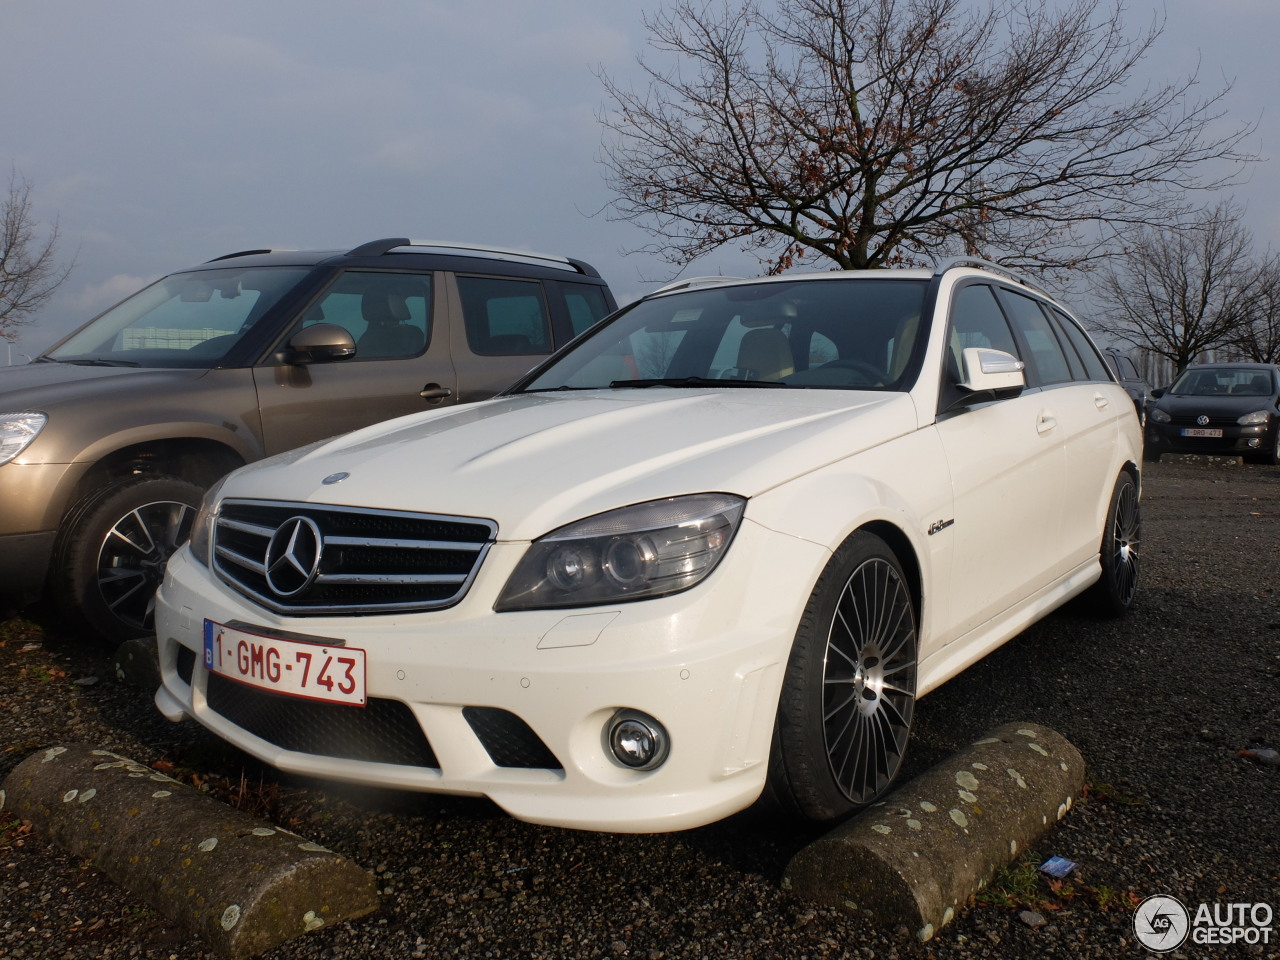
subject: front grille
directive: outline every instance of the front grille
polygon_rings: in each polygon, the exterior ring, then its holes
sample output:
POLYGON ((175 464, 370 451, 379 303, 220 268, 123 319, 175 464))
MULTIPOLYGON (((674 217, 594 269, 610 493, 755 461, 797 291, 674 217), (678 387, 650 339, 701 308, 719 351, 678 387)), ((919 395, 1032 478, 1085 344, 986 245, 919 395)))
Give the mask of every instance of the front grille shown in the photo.
POLYGON ((1190 414, 1186 415, 1171 415, 1171 424, 1181 427, 1221 428, 1239 425, 1235 416, 1222 416, 1218 417, 1210 416, 1207 423, 1202 424, 1197 421, 1198 414, 1190 414))
POLYGON ((438 760, 409 707, 400 701, 371 698, 363 708, 345 705, 304 700, 257 689, 211 673, 208 677, 206 696, 210 708, 228 720, 263 740, 287 750, 314 755, 437 769, 438 760))
POLYGON ((463 709, 463 715, 496 766, 510 768, 563 769, 557 758, 531 728, 520 717, 508 711, 497 708, 468 706, 463 709))
POLYGON ((368 614, 442 608, 457 602, 464 596, 496 535, 496 524, 489 520, 300 503, 245 500, 224 501, 213 532, 213 566, 218 577, 244 595, 273 611, 299 616, 334 614, 368 614))

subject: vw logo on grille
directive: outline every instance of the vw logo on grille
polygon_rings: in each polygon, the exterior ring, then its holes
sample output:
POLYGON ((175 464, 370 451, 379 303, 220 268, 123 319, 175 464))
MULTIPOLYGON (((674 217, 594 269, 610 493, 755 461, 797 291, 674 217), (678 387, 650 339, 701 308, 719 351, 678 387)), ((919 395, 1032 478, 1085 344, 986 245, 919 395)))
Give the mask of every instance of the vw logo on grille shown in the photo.
POLYGON ((318 572, 322 550, 322 535, 315 522, 305 516, 293 516, 279 526, 268 543, 265 559, 265 577, 268 585, 275 594, 282 597, 294 596, 311 584, 318 572))
POLYGON ((1196 422, 1199 426, 1204 426, 1209 425, 1210 419, 1207 415, 1201 415, 1197 417, 1196 422))

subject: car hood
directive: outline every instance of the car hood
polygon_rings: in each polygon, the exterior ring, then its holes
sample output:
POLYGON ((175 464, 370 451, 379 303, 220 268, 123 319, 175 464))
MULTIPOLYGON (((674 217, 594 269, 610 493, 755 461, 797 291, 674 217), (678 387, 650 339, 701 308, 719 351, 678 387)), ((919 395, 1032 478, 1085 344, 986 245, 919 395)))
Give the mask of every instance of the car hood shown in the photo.
POLYGON ((1202 414, 1214 418, 1233 418, 1255 411, 1276 409, 1276 397, 1267 395, 1260 396, 1234 395, 1196 396, 1183 396, 1167 394, 1158 400, 1158 409, 1176 417, 1192 417, 1202 414))
POLYGON ((58 362, 43 362, 0 368, 0 412, 45 411, 70 403, 82 402, 87 398, 102 402, 123 392, 142 391, 157 397, 164 397, 170 386, 189 383, 207 374, 205 369, 167 369, 82 365, 58 362))
POLYGON ((917 429, 916 410, 909 395, 825 390, 722 389, 651 389, 515 395, 435 413, 405 417, 251 465, 234 475, 222 492, 227 496, 325 503, 487 518, 498 522, 501 540, 529 540, 578 519, 631 503, 690 493, 727 492, 750 497, 799 475, 917 429), (336 482, 322 483, 340 472, 348 475, 336 482))

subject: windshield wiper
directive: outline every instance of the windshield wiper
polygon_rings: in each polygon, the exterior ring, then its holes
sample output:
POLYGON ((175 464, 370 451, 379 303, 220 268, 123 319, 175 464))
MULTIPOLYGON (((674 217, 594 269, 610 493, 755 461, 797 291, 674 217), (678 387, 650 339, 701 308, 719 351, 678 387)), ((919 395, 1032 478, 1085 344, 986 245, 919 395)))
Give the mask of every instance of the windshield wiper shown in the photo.
POLYGON ((119 360, 115 360, 100 358, 84 358, 80 359, 61 361, 76 365, 100 366, 113 367, 139 367, 141 364, 135 361, 119 360))
POLYGON ((609 383, 610 388, 643 388, 657 386, 682 387, 763 387, 770 388, 788 386, 780 381, 717 379, 695 376, 679 378, 663 378, 616 380, 609 383))

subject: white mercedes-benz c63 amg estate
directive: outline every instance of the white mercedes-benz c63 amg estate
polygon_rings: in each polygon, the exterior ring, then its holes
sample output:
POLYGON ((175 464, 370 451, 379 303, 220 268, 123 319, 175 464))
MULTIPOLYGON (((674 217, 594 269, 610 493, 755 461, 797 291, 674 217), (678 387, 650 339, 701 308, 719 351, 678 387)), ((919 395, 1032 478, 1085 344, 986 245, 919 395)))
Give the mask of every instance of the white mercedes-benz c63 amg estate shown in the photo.
MULTIPOLYGON (((1069 599, 1087 591, 1101 610, 1120 614, 1133 602, 1138 578, 1141 433, 1133 405, 1078 322, 1041 290, 988 263, 954 260, 938 267, 677 283, 617 312, 493 400, 389 421, 237 470, 208 493, 188 544, 173 557, 157 599, 161 711, 172 720, 191 717, 249 754, 289 772, 387 787, 489 797, 516 818, 568 827, 633 832, 683 829, 718 820, 766 796, 791 815, 818 823, 836 821, 886 792, 902 765, 916 700, 1069 599)), ((518 299, 494 306, 514 336, 532 315, 518 299)))

